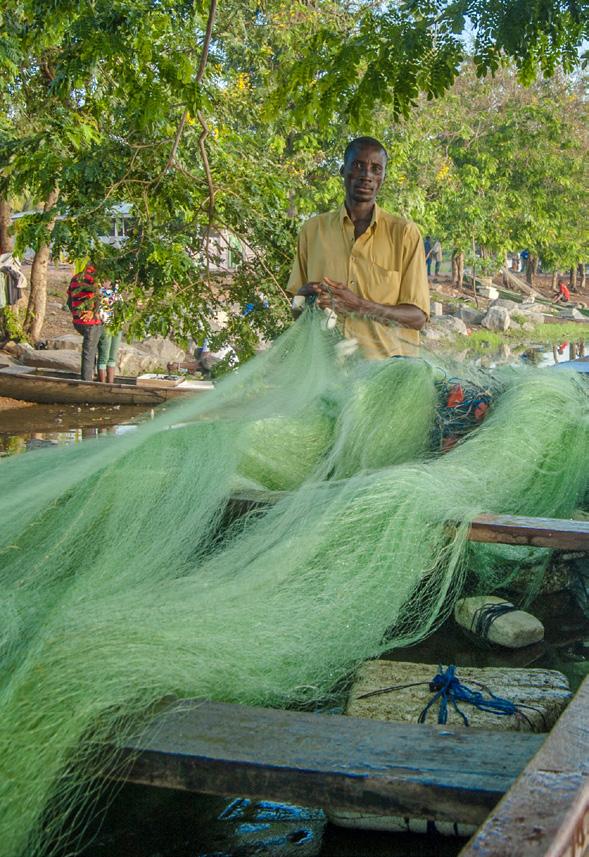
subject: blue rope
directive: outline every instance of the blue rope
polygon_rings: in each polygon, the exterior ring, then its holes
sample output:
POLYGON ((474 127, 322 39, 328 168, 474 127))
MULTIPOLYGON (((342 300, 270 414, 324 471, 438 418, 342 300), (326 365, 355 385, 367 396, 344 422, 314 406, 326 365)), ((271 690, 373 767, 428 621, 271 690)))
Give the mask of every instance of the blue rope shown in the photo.
POLYGON ((438 724, 447 724, 448 708, 450 704, 461 717, 465 726, 469 726, 468 718, 460 708, 458 703, 471 705, 480 710, 500 716, 512 716, 519 712, 518 706, 510 701, 494 695, 487 689, 488 698, 480 691, 475 691, 463 684, 456 676, 456 669, 455 665, 449 665, 445 671, 440 665, 439 671, 429 684, 430 692, 435 693, 421 712, 418 719, 418 723, 425 723, 429 711, 435 704, 439 702, 438 717, 438 724))

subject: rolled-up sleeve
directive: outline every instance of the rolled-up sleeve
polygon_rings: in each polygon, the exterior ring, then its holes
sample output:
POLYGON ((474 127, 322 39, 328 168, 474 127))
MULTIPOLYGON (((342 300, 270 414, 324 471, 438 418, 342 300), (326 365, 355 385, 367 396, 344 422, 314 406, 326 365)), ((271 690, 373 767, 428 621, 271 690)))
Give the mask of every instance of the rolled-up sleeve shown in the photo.
POLYGON ((397 304, 408 304, 416 306, 424 312, 429 319, 430 313, 430 303, 429 286, 426 271, 425 255, 422 237, 415 223, 410 222, 406 224, 403 239, 403 255, 399 296, 397 304))
POLYGON ((293 263, 289 280, 287 287, 287 291, 295 295, 300 288, 308 282, 307 271, 307 239, 305 226, 303 226, 298 237, 296 254, 293 263))

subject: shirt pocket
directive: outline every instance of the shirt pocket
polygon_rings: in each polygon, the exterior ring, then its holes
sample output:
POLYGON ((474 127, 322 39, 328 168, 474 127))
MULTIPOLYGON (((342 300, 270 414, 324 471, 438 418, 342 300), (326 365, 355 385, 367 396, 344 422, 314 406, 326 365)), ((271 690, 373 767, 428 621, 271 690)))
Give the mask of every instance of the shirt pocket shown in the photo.
POLYGON ((363 297, 376 303, 395 305, 398 301, 400 289, 400 271, 385 268, 378 265, 373 262, 367 262, 362 280, 364 285, 364 293, 363 297))

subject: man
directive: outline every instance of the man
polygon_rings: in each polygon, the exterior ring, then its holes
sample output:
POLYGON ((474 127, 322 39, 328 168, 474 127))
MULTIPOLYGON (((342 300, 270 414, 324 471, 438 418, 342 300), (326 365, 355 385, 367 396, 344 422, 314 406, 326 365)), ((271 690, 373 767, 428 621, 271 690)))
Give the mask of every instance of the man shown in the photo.
POLYGON ((72 315, 73 327, 83 336, 81 371, 81 379, 87 381, 92 381, 94 377, 94 367, 97 351, 102 329, 102 323, 99 313, 99 287, 95 280, 96 268, 88 263, 83 270, 72 278, 69 285, 67 303, 72 315))
POLYGON ((297 251, 288 286, 290 293, 307 296, 316 295, 318 307, 334 309, 342 334, 349 339, 355 339, 365 356, 371 359, 383 359, 390 356, 416 354, 420 331, 429 316, 429 293, 423 244, 419 231, 413 223, 385 212, 376 205, 376 198, 385 178, 387 154, 382 144, 373 138, 360 136, 347 146, 340 172, 344 180, 345 202, 340 209, 316 216, 305 223, 299 236, 297 251))

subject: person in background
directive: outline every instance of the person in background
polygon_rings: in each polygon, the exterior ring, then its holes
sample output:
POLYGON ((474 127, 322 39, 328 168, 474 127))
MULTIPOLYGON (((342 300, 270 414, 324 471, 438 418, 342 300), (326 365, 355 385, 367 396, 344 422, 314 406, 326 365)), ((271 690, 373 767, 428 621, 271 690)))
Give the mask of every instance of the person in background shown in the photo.
POLYGON ((99 341, 102 330, 102 322, 99 312, 99 287, 96 281, 96 268, 89 262, 83 269, 71 279, 68 289, 67 304, 70 310, 74 327, 83 337, 81 368, 81 379, 87 381, 92 381, 94 377, 94 368, 99 341))
POLYGON ((100 295, 99 313, 102 323, 102 328, 98 346, 98 380, 101 382, 114 383, 118 352, 122 338, 122 332, 113 333, 111 326, 115 304, 122 299, 116 286, 111 281, 107 280, 100 285, 99 295, 100 295))
POLYGON ((431 275, 431 271, 432 257, 431 259, 432 246, 431 237, 427 234, 424 239, 424 247, 426 263, 427 271, 427 276, 430 277, 431 275))
POLYGON ((566 303, 570 302, 571 296, 569 288, 565 284, 564 280, 559 280, 557 289, 554 293, 555 297, 553 301, 555 303, 566 303))
POLYGON ((440 272, 440 268, 443 256, 442 248, 441 243, 437 238, 433 244, 431 250, 431 257, 435 264, 434 276, 438 276, 440 272))
POLYGON ((340 173, 343 179, 344 201, 338 209, 313 217, 304 224, 300 233, 287 291, 294 295, 293 312, 297 313, 307 298, 314 298, 321 309, 330 308, 345 339, 356 342, 364 356, 370 359, 385 359, 391 356, 413 356, 419 344, 419 332, 429 317, 429 292, 423 243, 419 230, 414 223, 386 212, 375 203, 385 177, 388 156, 384 146, 372 137, 360 137, 351 141, 346 148, 340 173))

